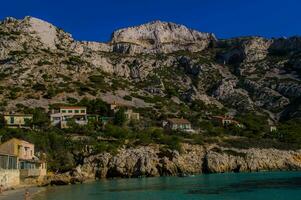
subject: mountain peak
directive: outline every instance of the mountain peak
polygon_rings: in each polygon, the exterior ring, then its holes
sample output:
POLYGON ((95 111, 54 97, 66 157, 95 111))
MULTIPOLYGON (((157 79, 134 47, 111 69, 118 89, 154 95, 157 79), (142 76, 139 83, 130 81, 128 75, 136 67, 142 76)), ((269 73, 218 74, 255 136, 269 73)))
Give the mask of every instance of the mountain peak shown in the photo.
POLYGON ((157 20, 144 24, 137 26, 126 28, 121 29, 114 32, 112 36, 112 43, 128 43, 137 45, 147 49, 152 48, 159 48, 163 46, 161 45, 176 44, 182 46, 186 46, 192 44, 201 44, 198 49, 200 50, 204 49, 210 42, 216 40, 214 34, 210 33, 205 33, 190 29, 185 26, 169 22, 165 22, 157 20))

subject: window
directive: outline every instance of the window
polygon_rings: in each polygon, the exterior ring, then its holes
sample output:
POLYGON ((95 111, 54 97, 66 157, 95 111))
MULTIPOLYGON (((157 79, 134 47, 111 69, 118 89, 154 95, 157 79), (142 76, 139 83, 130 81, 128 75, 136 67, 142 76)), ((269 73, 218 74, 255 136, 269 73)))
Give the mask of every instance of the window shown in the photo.
POLYGON ((79 110, 75 110, 75 113, 79 113, 79 110))
POLYGON ((14 117, 12 115, 10 118, 10 124, 14 124, 14 117))
POLYGON ((68 113, 72 113, 72 110, 68 110, 68 113))
POLYGON ((24 162, 20 162, 20 169, 25 169, 25 163, 24 162))
POLYGON ((85 110, 81 110, 81 113, 85 113, 85 110))
POLYGON ((66 113, 66 110, 62 110, 62 113, 66 113))

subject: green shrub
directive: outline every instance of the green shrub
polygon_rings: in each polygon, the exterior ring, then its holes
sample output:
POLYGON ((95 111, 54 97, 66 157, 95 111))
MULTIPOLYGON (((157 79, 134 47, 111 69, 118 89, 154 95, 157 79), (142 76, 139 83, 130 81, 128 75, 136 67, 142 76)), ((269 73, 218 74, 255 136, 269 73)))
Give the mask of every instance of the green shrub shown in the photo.
POLYGON ((101 75, 93 75, 89 77, 90 81, 97 84, 105 84, 104 77, 101 75))
POLYGON ((106 130, 104 132, 104 136, 109 137, 111 137, 119 139, 125 139, 129 138, 131 133, 129 129, 116 126, 112 125, 108 125, 106 128, 106 130))
POLYGON ((300 123, 301 125, 301 119, 294 119, 292 120, 291 120, 281 123, 276 132, 271 133, 272 137, 273 137, 283 142, 290 143, 295 143, 301 146, 301 128, 300 123))
POLYGON ((5 73, 1 72, 0 75, 0 81, 5 79, 7 76, 5 73))
POLYGON ((38 67, 39 66, 48 65, 52 65, 53 63, 49 61, 45 60, 41 60, 37 62, 38 67))
POLYGON ((68 60, 63 61, 64 64, 71 65, 84 65, 86 62, 85 61, 80 58, 82 57, 76 56, 72 56, 68 58, 68 60))
POLYGON ((43 97, 49 99, 50 99, 56 96, 58 92, 58 90, 56 90, 52 87, 49 87, 46 93, 43 97))
POLYGON ((121 126, 124 125, 125 121, 126 122, 125 110, 122 108, 121 108, 115 113, 114 120, 114 124, 117 125, 121 126))
POLYGON ((238 115, 237 118, 239 121, 245 125, 245 128, 242 132, 241 130, 241 135, 249 137, 263 137, 269 130, 267 118, 266 116, 258 115, 257 115, 254 113, 250 113, 246 114, 238 115))
POLYGON ((32 88, 33 89, 37 91, 46 91, 47 89, 45 85, 40 83, 37 83, 33 85, 32 88))
POLYGON ((132 96, 126 95, 123 97, 123 99, 128 101, 132 101, 132 96))
POLYGON ((67 102, 71 104, 75 104, 78 103, 78 100, 72 97, 67 97, 67 102))
POLYGON ((87 112, 89 113, 96 114, 104 116, 110 116, 111 114, 109 105, 105 102, 103 100, 99 99, 90 100, 86 98, 84 98, 76 105, 83 106, 87 107, 87 112))

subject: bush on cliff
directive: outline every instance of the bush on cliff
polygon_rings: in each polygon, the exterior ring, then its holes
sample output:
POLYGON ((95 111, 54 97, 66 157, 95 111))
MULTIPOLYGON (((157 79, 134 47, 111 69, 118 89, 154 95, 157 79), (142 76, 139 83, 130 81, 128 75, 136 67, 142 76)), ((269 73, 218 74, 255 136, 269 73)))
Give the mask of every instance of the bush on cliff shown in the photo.
POLYGON ((290 120, 281 124, 278 128, 278 130, 269 134, 271 135, 275 138, 283 142, 298 144, 301 148, 301 119, 296 119, 294 120, 290 120))
POLYGON ((90 100, 86 98, 84 98, 76 105, 80 106, 84 106, 87 107, 87 113, 91 113, 100 115, 105 116, 109 116, 111 115, 109 105, 105 102, 103 100, 99 99, 90 100))
POLYGON ((114 124, 120 126, 124 125, 124 124, 126 121, 125 110, 121 108, 122 109, 120 109, 115 113, 114 120, 114 124))
POLYGON ((262 115, 258 115, 255 113, 249 113, 247 114, 239 115, 237 118, 238 120, 244 124, 245 128, 240 130, 239 134, 243 136, 250 137, 255 137, 260 138, 264 137, 265 133, 266 133, 270 130, 269 129, 267 118, 268 119, 267 117, 262 115))

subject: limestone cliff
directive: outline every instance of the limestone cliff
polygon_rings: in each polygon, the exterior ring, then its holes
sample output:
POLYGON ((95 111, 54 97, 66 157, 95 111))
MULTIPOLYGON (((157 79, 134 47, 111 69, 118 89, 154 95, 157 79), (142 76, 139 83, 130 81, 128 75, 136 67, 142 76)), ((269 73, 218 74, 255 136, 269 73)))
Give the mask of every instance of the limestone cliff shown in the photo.
POLYGON ((201 51, 206 48, 211 44, 216 41, 215 35, 208 33, 202 33, 195 30, 189 29, 185 26, 172 23, 157 21, 152 22, 135 27, 127 28, 118 30, 113 33, 112 40, 111 42, 115 44, 114 47, 116 52, 131 53, 169 53, 181 50, 187 50, 192 52, 201 51))
POLYGON ((180 153, 176 151, 165 150, 158 145, 140 147, 120 150, 116 156, 108 153, 104 153, 85 158, 83 165, 77 167, 77 172, 81 177, 92 178, 133 177, 172 176, 187 174, 214 173, 229 172, 252 172, 266 170, 301 170, 301 150, 291 151, 272 149, 255 149, 257 148, 245 149, 227 148, 215 145, 204 145, 206 146, 197 145, 183 144, 183 151, 180 153))

